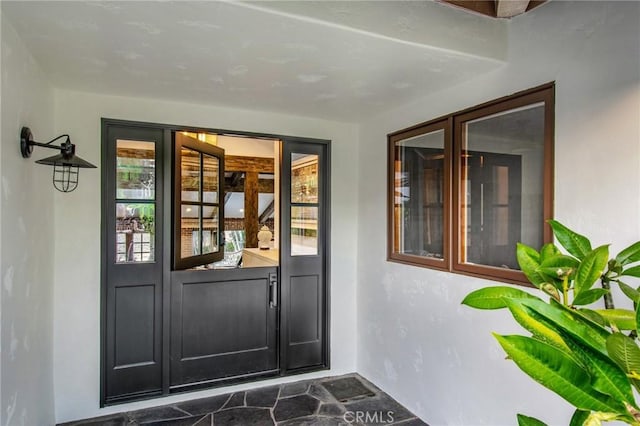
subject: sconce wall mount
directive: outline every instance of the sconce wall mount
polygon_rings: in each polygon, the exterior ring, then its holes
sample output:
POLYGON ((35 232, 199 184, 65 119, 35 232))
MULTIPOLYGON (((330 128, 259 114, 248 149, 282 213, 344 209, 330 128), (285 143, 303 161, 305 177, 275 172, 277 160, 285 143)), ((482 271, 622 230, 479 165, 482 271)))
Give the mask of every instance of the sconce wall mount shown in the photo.
POLYGON ((39 164, 54 166, 53 175, 53 184, 56 189, 62 192, 70 192, 76 189, 78 184, 79 168, 96 168, 96 166, 86 161, 75 155, 75 145, 71 143, 69 135, 65 134, 59 136, 45 143, 37 142, 33 140, 33 135, 31 131, 28 127, 22 127, 20 135, 20 150, 23 158, 30 158, 35 146, 59 150, 59 154, 36 161, 39 164), (65 138, 65 141, 59 145, 54 145, 53 142, 65 138))

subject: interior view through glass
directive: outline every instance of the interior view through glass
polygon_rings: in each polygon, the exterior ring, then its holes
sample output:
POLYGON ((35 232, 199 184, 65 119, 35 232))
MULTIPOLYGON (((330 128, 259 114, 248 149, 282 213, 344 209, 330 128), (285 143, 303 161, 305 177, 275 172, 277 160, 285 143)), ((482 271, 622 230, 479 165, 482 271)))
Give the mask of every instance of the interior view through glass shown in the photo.
MULTIPOLYGON (((224 183, 224 198, 219 201, 224 211, 224 257, 221 261, 203 266, 214 269, 248 267, 275 266, 279 265, 279 213, 278 209, 279 197, 279 179, 278 172, 280 141, 273 139, 263 139, 203 133, 180 132, 185 136, 222 148, 225 152, 224 183)), ((200 232, 185 221, 182 226, 183 241, 189 241, 197 250, 200 232)), ((211 229, 203 226, 202 241, 216 241, 218 231, 217 219, 209 222, 211 229)), ((218 171, 216 167, 207 168, 205 164, 203 172, 203 186, 209 180, 216 181, 218 171)))

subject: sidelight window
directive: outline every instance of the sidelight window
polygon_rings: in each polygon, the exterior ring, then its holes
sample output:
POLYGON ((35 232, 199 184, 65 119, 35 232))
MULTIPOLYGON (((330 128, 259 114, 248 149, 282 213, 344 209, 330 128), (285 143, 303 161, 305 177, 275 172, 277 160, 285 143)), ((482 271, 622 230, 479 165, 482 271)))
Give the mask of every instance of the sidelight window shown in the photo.
POLYGON ((553 84, 544 86, 494 101, 389 135, 388 217, 389 221, 388 260, 513 282, 527 282, 518 268, 515 256, 516 244, 520 242, 536 247, 551 240, 550 232, 544 221, 552 217, 553 122, 553 84))

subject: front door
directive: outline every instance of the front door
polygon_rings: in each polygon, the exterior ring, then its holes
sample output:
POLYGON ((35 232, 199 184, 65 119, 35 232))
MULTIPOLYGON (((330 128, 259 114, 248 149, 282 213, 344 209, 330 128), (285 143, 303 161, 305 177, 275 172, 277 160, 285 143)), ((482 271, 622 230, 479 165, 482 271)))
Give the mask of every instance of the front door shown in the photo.
POLYGON ((328 143, 270 137, 244 138, 167 126, 103 120, 104 209, 103 342, 102 405, 212 386, 217 384, 328 367, 328 289, 326 276, 328 253, 328 143))

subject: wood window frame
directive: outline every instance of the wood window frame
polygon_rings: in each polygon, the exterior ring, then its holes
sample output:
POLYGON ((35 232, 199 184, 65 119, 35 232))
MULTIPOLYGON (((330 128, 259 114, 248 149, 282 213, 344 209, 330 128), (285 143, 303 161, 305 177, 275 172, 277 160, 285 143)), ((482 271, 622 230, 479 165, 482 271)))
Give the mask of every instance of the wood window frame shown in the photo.
POLYGON ((408 264, 418 265, 441 270, 450 270, 450 245, 451 237, 450 233, 451 201, 450 197, 451 191, 451 123, 449 119, 437 119, 406 130, 389 135, 388 140, 388 190, 387 194, 388 218, 388 233, 387 244, 388 260, 408 264), (444 183, 443 218, 443 258, 439 259, 401 253, 394 251, 394 244, 396 239, 395 224, 395 181, 396 143, 403 140, 434 132, 441 130, 444 132, 444 183))
POLYGON ((531 286, 529 282, 521 271, 484 265, 465 263, 460 260, 461 237, 460 232, 461 210, 461 184, 462 125, 468 121, 536 103, 544 103, 543 188, 542 212, 544 217, 543 234, 543 243, 552 242, 552 232, 546 221, 553 218, 553 209, 555 102, 555 82, 551 82, 450 114, 401 130, 388 134, 387 173, 387 260, 394 262, 440 270, 498 281, 531 286), (394 206, 396 147, 398 141, 441 129, 445 130, 445 199, 443 224, 444 228, 443 237, 443 261, 420 256, 403 254, 394 251, 395 228, 394 213, 394 206))

